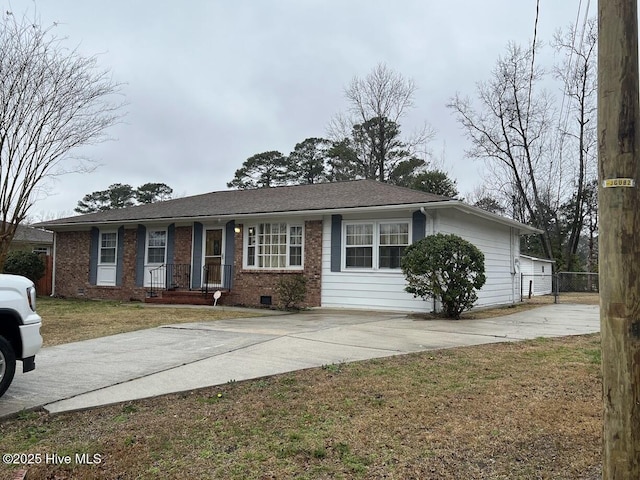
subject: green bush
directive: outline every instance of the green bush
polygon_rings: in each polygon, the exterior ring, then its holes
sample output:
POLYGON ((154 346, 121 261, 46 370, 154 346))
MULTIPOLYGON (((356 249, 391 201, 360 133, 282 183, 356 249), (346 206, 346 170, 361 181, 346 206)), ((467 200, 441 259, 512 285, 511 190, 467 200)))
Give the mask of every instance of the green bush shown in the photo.
POLYGON ((290 310, 294 309, 298 311, 300 303, 304 301, 306 294, 306 284, 307 280, 305 276, 301 275, 288 275, 284 276, 280 279, 276 289, 279 299, 280 306, 285 309, 290 310))
POLYGON ((45 266, 41 257, 36 253, 25 251, 13 251, 8 253, 3 269, 3 273, 21 275, 26 277, 35 282, 42 278, 45 272, 45 266))
POLYGON ((458 319, 463 311, 472 308, 478 297, 476 293, 485 283, 484 255, 477 247, 456 235, 448 234, 435 234, 427 237, 409 246, 406 250, 402 260, 401 266, 408 283, 404 290, 424 299, 434 298, 441 301, 445 317, 458 319))

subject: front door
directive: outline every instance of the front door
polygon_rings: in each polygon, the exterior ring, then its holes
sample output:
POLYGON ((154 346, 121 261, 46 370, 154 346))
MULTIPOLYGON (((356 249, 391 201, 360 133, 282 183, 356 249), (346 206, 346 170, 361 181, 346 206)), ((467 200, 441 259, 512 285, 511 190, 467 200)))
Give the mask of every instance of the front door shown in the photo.
POLYGON ((222 285, 223 243, 223 229, 205 229, 204 267, 203 284, 211 286, 218 286, 222 285))

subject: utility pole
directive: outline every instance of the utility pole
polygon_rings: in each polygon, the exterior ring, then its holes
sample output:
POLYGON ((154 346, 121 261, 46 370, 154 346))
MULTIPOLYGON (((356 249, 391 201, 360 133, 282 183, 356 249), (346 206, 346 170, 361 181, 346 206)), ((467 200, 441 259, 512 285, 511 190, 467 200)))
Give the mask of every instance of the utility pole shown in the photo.
POLYGON ((604 415, 603 476, 605 480, 640 480, 640 217, 639 166, 640 138, 637 0, 600 0, 598 4, 599 26, 598 68, 599 202, 599 271, 604 415))

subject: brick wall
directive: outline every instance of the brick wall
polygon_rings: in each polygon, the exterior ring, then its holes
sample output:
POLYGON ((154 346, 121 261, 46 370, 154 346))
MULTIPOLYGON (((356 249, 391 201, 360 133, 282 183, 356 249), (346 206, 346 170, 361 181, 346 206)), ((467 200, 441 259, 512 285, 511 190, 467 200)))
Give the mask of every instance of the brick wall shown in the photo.
POLYGON ((300 306, 307 307, 316 307, 321 305, 321 277, 322 267, 321 262, 322 248, 322 221, 305 221, 304 268, 302 272, 285 270, 263 271, 255 269, 243 269, 243 242, 244 228, 242 224, 235 225, 240 228, 240 232, 235 234, 235 242, 234 281, 230 294, 224 297, 224 303, 251 306, 260 306, 260 296, 272 296, 272 305, 277 306, 281 303, 277 293, 277 286, 281 278, 302 273, 307 279, 307 293, 304 303, 300 306))
MULTIPOLYGON (((144 288, 136 286, 137 228, 126 228, 124 235, 123 268, 123 281, 121 286, 97 286, 89 284, 90 232, 60 232, 56 234, 56 294, 68 297, 79 297, 100 299, 137 300, 144 300, 146 293, 144 288)), ((243 269, 243 226, 239 224, 240 230, 235 236, 234 282, 230 294, 223 297, 224 303, 237 305, 260 306, 260 296, 272 296, 272 305, 277 306, 281 303, 276 290, 281 278, 302 273, 307 278, 307 295, 302 306, 307 307, 321 306, 321 285, 322 221, 306 221, 305 226, 304 257, 304 271, 289 271, 285 270, 265 271, 243 269)), ((192 227, 177 227, 175 235, 174 264, 190 264, 192 251, 192 227)))
POLYGON ((175 232, 175 238, 174 261, 175 264, 191 264, 192 234, 192 226, 183 226, 181 227, 176 227, 175 232))
POLYGON ((144 300, 146 293, 144 288, 135 286, 137 238, 137 229, 125 229, 124 234, 123 269, 123 281, 121 286, 97 286, 89 284, 90 238, 90 232, 57 232, 56 239, 55 294, 69 297, 121 300, 144 300))
POLYGON ((55 284, 55 293, 62 296, 71 297, 82 296, 86 294, 86 289, 89 285, 90 238, 90 231, 83 232, 56 232, 55 284))

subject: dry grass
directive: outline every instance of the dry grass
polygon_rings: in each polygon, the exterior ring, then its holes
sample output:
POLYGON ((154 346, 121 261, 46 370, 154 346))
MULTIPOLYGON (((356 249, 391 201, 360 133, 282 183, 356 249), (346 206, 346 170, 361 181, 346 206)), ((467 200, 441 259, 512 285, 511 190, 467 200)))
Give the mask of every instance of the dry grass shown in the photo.
POLYGON ((77 341, 171 324, 254 316, 260 313, 237 312, 222 308, 218 309, 150 306, 137 303, 126 303, 111 301, 60 299, 40 297, 37 305, 38 313, 44 318, 41 330, 45 346, 50 346, 77 341))
MULTIPOLYGON (((593 335, 443 350, 320 368, 80 412, 50 416, 43 413, 27 413, 1 424, 1 452, 72 455, 72 465, 29 465, 29 479, 178 479, 189 478, 272 479, 276 478, 327 479, 339 478, 440 479, 596 479, 600 476, 601 393, 599 336, 593 335), (100 454, 100 465, 75 464, 75 453, 100 454)), ((2 466, 0 474, 6 476, 18 467, 2 466)))
MULTIPOLYGON (((599 295, 597 292, 593 293, 579 292, 561 292, 558 297, 558 303, 565 304, 572 303, 594 305, 599 305, 599 295)), ((554 295, 545 295, 543 296, 533 297, 529 299, 524 300, 529 303, 546 304, 554 303, 554 295)))
MULTIPOLYGON (((537 308, 541 306, 555 303, 555 299, 553 295, 545 295, 543 296, 535 296, 530 299, 525 298, 522 302, 506 306, 487 308, 475 309, 461 314, 461 319, 478 319, 495 318, 493 317, 508 315, 537 308)), ((567 304, 571 303, 576 304, 599 305, 599 295, 596 293, 562 293, 558 298, 558 303, 567 304)), ((425 314, 415 314, 414 317, 427 319, 442 318, 441 316, 430 313, 425 314)))
MULTIPOLYGON (((0 464, 0 478, 8 477, 19 468, 28 468, 28 479, 113 479, 196 478, 267 479, 280 478, 325 479, 333 478, 440 479, 595 479, 600 477, 601 437, 601 392, 599 335, 593 335, 443 350, 325 367, 95 409, 52 416, 42 412, 27 413, 0 423, 0 452, 25 453, 41 463, 25 466, 0 464), (46 464, 47 455, 70 456, 71 465, 46 464), (81 465, 75 454, 86 454, 100 464, 81 465)), ((113 302, 73 302, 42 299, 38 309, 45 319, 43 334, 48 345, 165 324, 213 319, 216 312, 207 309, 153 308, 113 302)), ((467 313, 467 318, 484 318, 536 307, 549 301, 543 296, 513 307, 467 313)), ((576 299, 591 304, 592 299, 576 299)))

